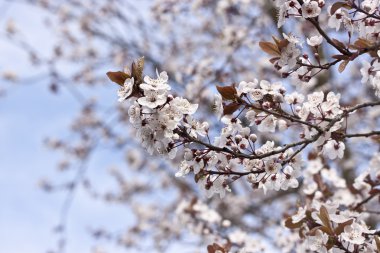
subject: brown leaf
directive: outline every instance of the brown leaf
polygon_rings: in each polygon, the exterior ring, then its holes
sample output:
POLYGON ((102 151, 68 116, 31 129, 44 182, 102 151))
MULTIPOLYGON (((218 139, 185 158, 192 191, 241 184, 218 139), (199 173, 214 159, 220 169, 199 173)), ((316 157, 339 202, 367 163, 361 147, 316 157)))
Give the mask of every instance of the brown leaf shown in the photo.
POLYGON ((333 4, 330 10, 330 15, 332 15, 340 8, 344 8, 349 9, 353 8, 351 6, 344 2, 337 2, 333 4))
POLYGON ((263 42, 259 42, 259 45, 262 50, 267 53, 271 55, 278 56, 282 55, 281 54, 279 49, 277 45, 270 42, 266 42, 262 41, 263 42))
POLYGON ((375 50, 371 50, 373 51, 369 51, 368 54, 372 57, 378 57, 377 51, 375 50))
POLYGON ((232 86, 216 86, 216 87, 218 91, 221 95, 224 100, 234 100, 237 95, 237 93, 235 88, 232 84, 232 86))
POLYGON ((279 42, 277 45, 280 51, 287 46, 290 42, 288 40, 284 39, 280 41, 279 42))
POLYGON ((321 230, 325 232, 330 235, 333 235, 333 230, 331 226, 330 219, 328 212, 325 206, 321 205, 319 214, 318 215, 322 222, 324 226, 325 227, 321 227, 321 230))
POLYGON ((194 179, 196 183, 201 179, 202 179, 207 176, 207 172, 206 172, 203 170, 201 170, 201 171, 194 175, 194 179))
POLYGON ((281 40, 273 36, 272 37, 280 52, 283 48, 285 48, 289 43, 289 41, 285 39, 281 39, 281 40))
POLYGON ((121 86, 123 86, 126 79, 131 77, 129 75, 121 71, 116 71, 118 72, 108 72, 106 73, 108 77, 111 81, 116 83, 121 86))
POLYGON ((239 109, 240 105, 241 104, 235 103, 230 103, 230 104, 223 106, 223 115, 230 115, 234 113, 235 111, 239 109))
POLYGON ((215 253, 216 249, 214 249, 213 245, 208 245, 207 248, 207 252, 210 253, 215 253))
POLYGON ((211 244, 213 245, 208 245, 207 248, 208 253, 212 253, 219 252, 225 253, 226 252, 224 248, 216 243, 211 244))
POLYGON ((307 233, 309 236, 315 236, 316 232, 321 229, 321 226, 318 226, 313 228, 307 233))
POLYGON ((342 62, 339 66, 338 71, 341 73, 344 71, 349 62, 349 60, 346 60, 342 62))
POLYGON ((344 227, 348 225, 351 225, 353 223, 353 219, 351 219, 343 223, 340 223, 335 229, 335 233, 336 235, 340 235, 344 230, 344 227))
POLYGON ((338 40, 333 38, 332 40, 334 43, 334 44, 343 49, 346 48, 346 45, 342 42, 338 40))
POLYGON ((361 38, 359 38, 359 39, 355 41, 353 45, 350 45, 355 49, 364 49, 372 46, 373 44, 369 41, 365 39, 361 38))
POLYGON ((279 57, 274 57, 269 60, 272 64, 273 64, 281 58, 279 57))
POLYGON ((332 58, 340 60, 344 60, 348 59, 348 56, 344 55, 333 55, 332 58))
POLYGON ((144 57, 141 57, 133 61, 132 66, 132 76, 134 77, 135 83, 139 84, 142 83, 143 79, 144 60, 144 57))
POLYGON ((302 226, 303 222, 301 219, 301 221, 297 223, 293 223, 292 220, 291 216, 290 218, 289 216, 285 221, 285 226, 290 229, 294 229, 299 228, 302 226))

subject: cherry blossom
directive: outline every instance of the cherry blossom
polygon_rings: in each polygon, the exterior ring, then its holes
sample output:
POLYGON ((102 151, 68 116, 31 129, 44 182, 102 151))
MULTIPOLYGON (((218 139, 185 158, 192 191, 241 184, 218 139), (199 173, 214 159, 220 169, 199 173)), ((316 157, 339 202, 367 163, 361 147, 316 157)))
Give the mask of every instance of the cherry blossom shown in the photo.
POLYGON ((318 1, 309 0, 305 0, 302 6, 302 14, 304 18, 311 18, 316 17, 321 13, 321 9, 319 6, 318 1))
POLYGON ((319 35, 315 35, 317 36, 313 36, 307 39, 307 44, 314 47, 320 45, 322 43, 323 39, 323 37, 319 35))
POLYGON ((131 78, 127 78, 124 83, 123 86, 119 89, 118 94, 119 98, 119 102, 123 101, 124 100, 131 95, 131 94, 133 90, 134 83, 134 79, 133 77, 131 78))

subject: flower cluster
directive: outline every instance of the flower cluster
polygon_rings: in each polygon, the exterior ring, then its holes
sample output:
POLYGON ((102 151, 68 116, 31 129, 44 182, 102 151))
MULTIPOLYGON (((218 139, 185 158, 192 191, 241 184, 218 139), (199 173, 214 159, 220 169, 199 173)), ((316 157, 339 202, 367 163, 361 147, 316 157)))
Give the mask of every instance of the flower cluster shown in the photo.
POLYGON ((306 19, 309 18, 314 18, 319 16, 321 12, 321 8, 325 5, 325 0, 307 0, 303 1, 287 0, 276 0, 275 3, 279 9, 278 18, 278 22, 277 24, 279 28, 283 26, 287 18, 294 17, 302 17, 306 19))
MULTIPOLYGON (((242 178, 254 189, 261 189, 264 193, 300 187, 299 178, 303 180, 301 190, 310 200, 306 206, 300 207, 296 215, 290 216, 284 224, 291 229, 298 229, 303 240, 302 249, 327 253, 332 247, 343 249, 347 252, 354 252, 359 249, 370 251, 374 244, 374 231, 368 229, 358 211, 364 199, 355 195, 359 192, 370 199, 376 196, 380 180, 377 172, 376 177, 371 177, 370 169, 366 171, 354 181, 354 192, 347 188, 347 183, 331 165, 331 160, 343 158, 346 147, 345 140, 356 135, 347 133, 347 118, 358 109, 379 104, 380 103, 366 103, 351 107, 341 107, 339 93, 318 91, 305 95, 296 91, 288 93, 283 83, 256 79, 226 86, 217 86, 217 93, 213 106, 222 125, 219 131, 211 129, 207 122, 200 122, 193 117, 198 108, 197 104, 190 103, 187 99, 169 94, 170 89, 167 72, 158 73, 155 79, 148 76, 142 77, 142 70, 133 72, 114 72, 124 78, 118 93, 120 101, 132 98, 132 103, 128 110, 129 120, 136 129, 143 146, 152 154, 156 153, 174 159, 177 155, 177 148, 182 147, 179 169, 174 176, 183 177, 193 173, 195 181, 208 198, 218 194, 221 199, 232 190, 232 184, 242 178), (288 144, 276 145, 274 134, 287 131, 296 131, 300 133, 297 141, 291 136, 283 138, 283 142, 288 144), (308 159, 309 163, 305 166, 302 154, 305 149, 309 151, 308 159)), ((207 234, 211 227, 224 225, 220 215, 197 201, 181 204, 176 214, 182 219, 189 219, 189 214, 198 221, 193 229, 198 230, 198 234, 207 234)), ((234 230, 224 236, 228 242, 219 242, 208 246, 211 251, 228 251, 232 243, 248 249, 250 253, 256 250, 249 242, 249 236, 244 231, 234 230)), ((287 35, 285 45, 298 43, 295 38, 287 35)), ((312 38, 308 43, 317 46, 320 42, 320 37, 312 38)), ((371 162, 371 167, 376 167, 380 162, 376 155, 371 162)), ((275 40, 276 45, 284 46, 282 42, 275 40)))
POLYGON ((330 250, 334 247, 340 250, 336 252, 376 252, 377 248, 374 234, 377 230, 370 230, 365 223, 362 216, 357 212, 339 209, 339 203, 329 203, 323 204, 317 200, 314 200, 309 208, 305 207, 300 207, 295 215, 291 216, 286 220, 284 225, 292 229, 298 230, 303 239, 303 243, 301 247, 305 250, 309 250, 317 252, 331 252, 330 250))
POLYGON ((209 251, 214 252, 210 250, 212 249, 216 252, 229 252, 238 249, 236 252, 247 253, 255 253, 264 252, 266 249, 264 245, 258 240, 253 238, 245 232, 239 229, 231 228, 231 221, 227 219, 223 219, 220 214, 199 200, 195 199, 190 201, 184 200, 179 203, 176 211, 176 222, 185 225, 192 232, 213 241, 219 241, 208 246, 209 251), (219 236, 221 238, 215 237, 215 230, 219 236))
MULTIPOLYGON (((380 61, 373 61, 370 63, 364 60, 363 65, 364 66, 360 69, 361 75, 362 73, 362 78, 361 82, 365 84, 365 83, 369 83, 375 91, 375 95, 379 97, 380 97, 380 61)), ((380 49, 377 53, 380 58, 380 49)))
POLYGON ((171 159, 175 157, 177 149, 175 145, 180 136, 175 131, 180 126, 188 127, 192 130, 191 135, 195 137, 199 134, 204 134, 207 125, 201 125, 190 117, 195 113, 198 107, 198 104, 192 104, 186 99, 178 97, 174 97, 167 92, 172 88, 168 84, 168 76, 166 72, 157 73, 157 78, 154 79, 148 76, 144 76, 144 81, 140 84, 135 84, 133 78, 127 78, 118 92, 119 98, 121 102, 131 95, 135 85, 138 85, 140 97, 129 107, 128 112, 130 121, 137 130, 137 135, 141 140, 143 146, 152 154, 156 151, 160 154, 166 155, 171 159))
POLYGON ((279 11, 278 18, 278 27, 282 27, 285 23, 286 19, 294 18, 302 18, 315 27, 315 34, 311 36, 306 40, 310 48, 306 51, 299 39, 293 35, 283 34, 284 39, 273 38, 275 43, 267 42, 262 42, 260 45, 263 51, 275 57, 271 58, 270 61, 281 73, 283 77, 291 76, 294 81, 301 84, 312 83, 316 81, 313 77, 339 63, 339 72, 343 72, 349 63, 361 55, 367 53, 374 59, 370 62, 365 62, 361 70, 363 83, 368 83, 374 88, 377 96, 380 96, 379 87, 378 67, 380 59, 378 52, 380 42, 380 9, 378 0, 352 1, 339 1, 325 7, 327 3, 323 0, 277 0, 275 3, 279 11), (338 31, 343 29, 347 31, 349 36, 347 41, 342 41, 331 37, 324 29, 318 18, 324 15, 328 17, 327 27, 338 31), (321 55, 322 43, 324 40, 340 53, 328 57, 321 55), (327 62, 323 59, 327 57, 327 62), (331 62, 328 58, 332 58, 331 62))

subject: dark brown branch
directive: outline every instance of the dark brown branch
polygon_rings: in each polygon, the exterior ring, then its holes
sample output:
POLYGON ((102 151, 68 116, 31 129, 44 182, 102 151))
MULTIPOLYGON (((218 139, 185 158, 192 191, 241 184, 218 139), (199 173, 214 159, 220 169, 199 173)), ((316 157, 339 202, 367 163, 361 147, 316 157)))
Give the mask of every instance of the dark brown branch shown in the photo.
POLYGON ((368 137, 376 135, 380 135, 380 131, 373 131, 371 132, 363 133, 349 134, 345 134, 344 137, 347 138, 363 137, 368 137))
POLYGON ((320 26, 318 20, 314 18, 310 18, 306 19, 310 22, 311 22, 321 35, 322 36, 326 39, 327 43, 328 43, 331 45, 341 53, 344 55, 351 56, 352 54, 351 52, 347 50, 342 48, 335 44, 335 43, 324 31, 320 26))

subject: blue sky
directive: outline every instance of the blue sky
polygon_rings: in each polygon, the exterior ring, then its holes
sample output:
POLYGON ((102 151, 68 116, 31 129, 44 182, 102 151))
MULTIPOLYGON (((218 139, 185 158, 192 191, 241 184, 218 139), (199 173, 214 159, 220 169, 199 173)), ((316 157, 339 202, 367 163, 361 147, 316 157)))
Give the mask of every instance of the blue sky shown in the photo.
MULTIPOLYGON (((7 88, 7 94, 0 98, 0 208, 0 253, 19 252, 32 253, 45 252, 56 247, 57 237, 52 231, 59 220, 59 212, 66 195, 62 193, 45 194, 38 186, 38 181, 42 178, 56 179, 59 183, 73 175, 63 176, 55 169, 59 156, 45 147, 42 141, 47 137, 61 137, 68 133, 68 128, 72 119, 76 114, 80 106, 71 95, 64 90, 55 96, 50 93, 44 80, 30 83, 14 84, 0 81, 0 88, 7 88)), ((127 211, 121 208, 90 199, 85 193, 79 191, 75 198, 69 216, 67 252, 89 252, 94 244, 88 232, 88 227, 108 226, 119 232, 132 220, 127 211), (104 218, 113 217, 112 221, 104 218)), ((21 28, 26 31, 27 39, 36 45, 43 47, 49 45, 39 19, 40 12, 26 5, 7 2, 1 4, 0 30, 11 16, 21 28)), ((34 72, 27 63, 24 53, 0 37, 0 71, 13 70, 27 76, 33 76, 34 72)), ((99 170, 104 164, 95 161, 89 164, 93 178, 104 178, 104 171, 99 170)), ((107 247, 114 252, 122 252, 111 246, 107 247)), ((99 159, 104 158, 103 154, 99 154, 99 159)), ((106 182, 105 186, 110 185, 112 181, 106 182)))

